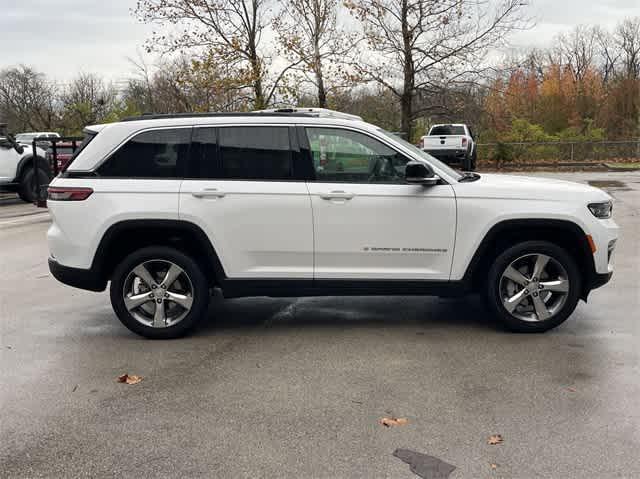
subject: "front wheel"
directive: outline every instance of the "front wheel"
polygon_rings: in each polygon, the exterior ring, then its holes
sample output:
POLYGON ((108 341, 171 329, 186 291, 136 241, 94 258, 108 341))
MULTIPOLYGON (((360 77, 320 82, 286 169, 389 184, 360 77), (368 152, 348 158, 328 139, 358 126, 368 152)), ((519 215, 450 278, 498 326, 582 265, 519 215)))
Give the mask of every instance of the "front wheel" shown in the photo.
POLYGON ((187 333, 206 315, 209 302, 209 285, 202 271, 192 258, 173 248, 159 246, 143 248, 129 255, 115 270, 111 281, 110 292, 112 306, 120 321, 130 330, 145 337, 153 339, 167 339, 179 337, 187 333))
POLYGON ((574 259, 562 248, 552 243, 544 241, 530 241, 515 245, 498 255, 489 271, 486 293, 488 306, 492 311, 509 330, 516 332, 544 332, 561 324, 573 313, 579 299, 581 286, 581 277, 574 259))

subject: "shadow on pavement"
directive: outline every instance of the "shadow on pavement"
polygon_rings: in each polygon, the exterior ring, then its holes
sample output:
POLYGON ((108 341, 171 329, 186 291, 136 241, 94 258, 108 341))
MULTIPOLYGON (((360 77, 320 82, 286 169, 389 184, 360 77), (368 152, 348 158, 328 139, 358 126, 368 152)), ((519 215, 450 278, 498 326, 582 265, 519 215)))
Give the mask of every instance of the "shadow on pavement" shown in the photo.
POLYGON ((198 335, 215 334, 216 330, 249 328, 261 326, 267 328, 303 328, 307 326, 345 329, 350 328, 377 327, 406 327, 407 323, 419 324, 421 329, 440 328, 451 328, 480 329, 502 331, 501 327, 485 309, 480 298, 476 297, 457 298, 409 297, 330 297, 292 298, 270 298, 264 297, 233 299, 226 299, 216 296, 212 302, 208 319, 196 330, 198 335))

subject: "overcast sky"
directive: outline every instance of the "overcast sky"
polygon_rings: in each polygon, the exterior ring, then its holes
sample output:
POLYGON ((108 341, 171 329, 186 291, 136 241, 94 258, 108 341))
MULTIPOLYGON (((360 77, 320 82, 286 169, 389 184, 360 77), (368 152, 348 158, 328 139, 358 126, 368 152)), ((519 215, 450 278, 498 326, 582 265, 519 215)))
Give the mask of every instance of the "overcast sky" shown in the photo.
MULTIPOLYGON (((151 31, 150 27, 139 23, 131 16, 130 9, 135 6, 135 0, 0 0, 0 68, 20 63, 30 65, 60 81, 65 81, 79 72, 95 72, 115 81, 121 80, 131 75, 132 69, 126 57, 135 57, 151 31)), ((549 46, 555 34, 569 29, 578 24, 598 24, 608 28, 623 19, 640 15, 640 0, 531 0, 530 12, 536 20, 536 26, 531 30, 514 35, 510 40, 514 47, 549 46)))

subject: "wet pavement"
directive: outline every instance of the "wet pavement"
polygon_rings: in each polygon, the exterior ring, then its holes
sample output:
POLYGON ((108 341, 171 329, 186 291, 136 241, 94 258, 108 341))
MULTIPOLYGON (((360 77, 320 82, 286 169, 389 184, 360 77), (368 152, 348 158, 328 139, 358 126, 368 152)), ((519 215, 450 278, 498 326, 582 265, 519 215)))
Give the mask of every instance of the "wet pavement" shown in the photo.
POLYGON ((107 293, 90 293, 63 286, 50 277, 46 264, 47 214, 28 205, 0 206, 0 476, 5 477, 181 477, 416 478, 408 464, 392 455, 398 449, 419 453, 456 466, 449 478, 640 478, 640 204, 640 173, 540 173, 544 176, 582 181, 617 181, 623 185, 601 185, 615 197, 614 215, 623 230, 615 257, 616 272, 610 284, 592 293, 588 305, 581 302, 573 316, 561 327, 543 335, 517 335, 504 332, 488 318, 479 300, 406 297, 372 298, 214 299, 208 321, 192 337, 170 341, 147 341, 132 334, 119 323, 110 308, 107 293), (386 428, 377 422, 383 417, 407 417, 408 425, 386 428), (142 382, 131 386, 115 381, 124 372, 145 377, 142 382), (504 437, 500 445, 486 443, 494 433, 504 437))

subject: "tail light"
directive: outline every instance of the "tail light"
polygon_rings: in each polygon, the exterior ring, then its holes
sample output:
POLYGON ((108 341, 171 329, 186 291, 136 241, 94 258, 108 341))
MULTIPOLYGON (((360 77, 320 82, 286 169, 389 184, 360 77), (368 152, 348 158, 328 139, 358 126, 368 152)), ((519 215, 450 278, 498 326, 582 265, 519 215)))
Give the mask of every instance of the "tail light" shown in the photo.
POLYGON ((88 198, 93 192, 93 188, 75 187, 49 187, 47 191, 48 191, 48 200, 55 201, 82 201, 88 198))
POLYGON ((466 147, 468 142, 467 138, 462 138, 462 147, 466 147))

